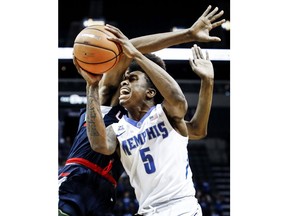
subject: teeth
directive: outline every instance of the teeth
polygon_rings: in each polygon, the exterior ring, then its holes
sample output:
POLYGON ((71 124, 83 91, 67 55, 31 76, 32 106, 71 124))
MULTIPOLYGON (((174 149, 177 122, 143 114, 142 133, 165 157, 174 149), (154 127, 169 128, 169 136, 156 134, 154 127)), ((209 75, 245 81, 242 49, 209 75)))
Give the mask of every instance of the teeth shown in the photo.
POLYGON ((122 94, 129 94, 129 91, 126 89, 121 89, 120 92, 122 94))

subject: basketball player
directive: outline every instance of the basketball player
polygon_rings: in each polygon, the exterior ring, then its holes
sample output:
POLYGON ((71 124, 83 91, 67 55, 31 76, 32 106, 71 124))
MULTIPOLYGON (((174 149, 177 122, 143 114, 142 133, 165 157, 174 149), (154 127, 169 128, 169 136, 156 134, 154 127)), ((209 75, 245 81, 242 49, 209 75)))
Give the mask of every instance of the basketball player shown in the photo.
MULTIPOLYGON (((87 134, 86 110, 84 108, 81 113, 78 130, 66 164, 59 172, 59 215, 103 215, 111 211, 115 203, 115 187, 120 176, 124 171, 117 154, 105 155, 95 152, 91 149, 87 134)), ((217 8, 210 12, 212 6, 209 6, 199 19, 196 21, 192 27, 185 31, 176 33, 174 32, 153 35, 132 39, 131 42, 143 53, 155 51, 170 46, 191 41, 214 42, 221 40, 217 37, 213 37, 209 36, 209 31, 214 28, 222 24, 224 20, 213 23, 216 19, 222 16, 223 11, 217 13, 217 8)), ((102 116, 106 126, 118 121, 126 111, 120 106, 118 106, 117 89, 122 75, 128 66, 131 60, 123 55, 120 62, 114 70, 108 73, 104 74, 99 85, 99 89, 102 116)), ((196 112, 190 124, 191 128, 190 138, 195 139, 199 139, 205 137, 207 128, 207 123, 211 105, 213 83, 208 85, 202 82, 203 86, 201 88, 203 94, 203 98, 208 95, 208 100, 199 100, 197 110, 204 110, 196 112)), ((109 25, 107 29, 114 33, 119 30, 109 25)), ((80 74, 84 72, 75 64, 80 74)), ((91 80, 96 79, 92 75, 91 80)), ((201 98, 201 90, 199 96, 201 98)))
MULTIPOLYGON (((102 154, 111 155, 116 152, 120 155, 120 159, 129 178, 139 204, 138 214, 143 215, 175 216, 180 215, 202 215, 201 208, 195 196, 195 191, 192 179, 192 172, 189 165, 187 146, 188 142, 188 130, 184 119, 187 109, 187 102, 184 95, 176 81, 165 71, 165 63, 158 56, 151 54, 143 54, 133 46, 126 36, 119 32, 118 39, 113 39, 121 45, 125 55, 133 60, 121 83, 119 102, 129 113, 123 116, 118 123, 113 123, 106 128, 100 112, 99 88, 97 79, 91 80, 89 73, 81 70, 81 74, 87 82, 87 130, 90 143, 93 150, 102 154)), ((195 61, 189 60, 192 68, 206 64, 211 65, 209 58, 205 59, 199 47, 194 46, 192 50, 195 61), (207 61, 196 61, 199 59, 207 61)), ((210 80, 214 79, 213 67, 210 67, 210 80)))

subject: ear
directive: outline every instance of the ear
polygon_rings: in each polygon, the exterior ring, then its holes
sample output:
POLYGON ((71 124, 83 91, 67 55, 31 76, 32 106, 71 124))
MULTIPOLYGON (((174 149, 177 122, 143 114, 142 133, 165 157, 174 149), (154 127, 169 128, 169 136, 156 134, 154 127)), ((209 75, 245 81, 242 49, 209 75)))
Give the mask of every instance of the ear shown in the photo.
POLYGON ((153 88, 148 88, 146 91, 146 95, 148 99, 150 99, 154 98, 156 94, 156 90, 153 88))

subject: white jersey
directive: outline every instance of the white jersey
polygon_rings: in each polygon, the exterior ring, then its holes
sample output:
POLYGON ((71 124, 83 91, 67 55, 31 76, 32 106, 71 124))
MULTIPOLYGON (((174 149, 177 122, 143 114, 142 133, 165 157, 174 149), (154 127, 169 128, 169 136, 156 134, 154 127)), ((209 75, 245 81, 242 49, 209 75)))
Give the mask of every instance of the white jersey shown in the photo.
POLYGON ((172 128, 162 108, 162 104, 158 104, 150 109, 138 123, 124 115, 118 123, 112 125, 120 144, 120 155, 121 161, 130 179, 130 183, 135 190, 135 194, 139 204, 139 209, 138 213, 140 213, 149 206, 154 206, 174 200, 189 196, 195 196, 195 191, 192 179, 192 173, 189 165, 187 148, 188 138, 181 135, 172 128))

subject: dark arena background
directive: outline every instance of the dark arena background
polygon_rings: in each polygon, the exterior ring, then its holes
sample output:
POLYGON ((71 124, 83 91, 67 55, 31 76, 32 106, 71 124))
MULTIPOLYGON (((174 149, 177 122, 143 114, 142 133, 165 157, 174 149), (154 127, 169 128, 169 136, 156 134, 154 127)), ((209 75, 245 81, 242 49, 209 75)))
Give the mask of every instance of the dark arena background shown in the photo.
MULTIPOLYGON (((58 7, 58 39, 59 55, 58 62, 59 98, 59 143, 58 150, 59 167, 65 163, 66 157, 77 130, 79 113, 80 108, 85 107, 86 102, 85 93, 85 81, 77 72, 69 55, 76 35, 84 28, 85 21, 92 22, 98 21, 111 24, 117 27, 129 38, 155 33, 167 32, 180 28, 189 28, 211 3, 213 8, 217 6, 220 10, 224 10, 224 17, 227 21, 224 25, 212 30, 209 35, 221 37, 222 41, 217 43, 196 43, 203 49, 207 49, 214 53, 211 59, 214 66, 215 78, 213 100, 208 129, 207 137, 198 141, 190 141, 188 146, 190 162, 198 198, 203 210, 203 216, 230 216, 230 210, 230 54, 230 4, 229 0, 214 1, 210 0, 189 0, 172 1, 132 0, 115 1, 93 0, 58 0, 58 7)), ((189 105, 189 110, 187 114, 187 119, 192 117, 196 108, 200 84, 200 80, 191 70, 188 59, 183 59, 171 57, 165 59, 167 70, 176 80, 186 95, 189 105)), ((137 209, 137 203, 127 175, 123 175, 119 183, 117 204, 115 210, 115 216, 133 215, 137 209)), ((189 50, 193 43, 171 47, 189 50)))

